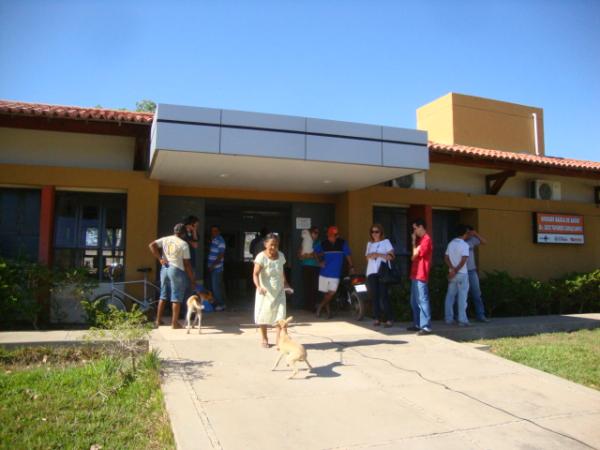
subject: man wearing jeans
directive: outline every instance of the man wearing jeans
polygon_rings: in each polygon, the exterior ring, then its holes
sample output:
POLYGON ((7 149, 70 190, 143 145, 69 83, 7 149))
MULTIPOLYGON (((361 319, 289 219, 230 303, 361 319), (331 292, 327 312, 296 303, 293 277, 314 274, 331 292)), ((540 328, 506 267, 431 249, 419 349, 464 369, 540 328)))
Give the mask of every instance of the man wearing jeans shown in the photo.
POLYGON ((220 230, 218 226, 213 225, 210 229, 211 237, 210 247, 208 255, 208 270, 210 274, 210 283, 212 292, 216 304, 215 311, 223 311, 225 308, 223 282, 224 257, 226 248, 225 241, 221 235, 220 230))
POLYGON ((411 237, 412 241, 411 290, 410 300, 413 316, 413 326, 406 328, 410 331, 417 331, 419 335, 426 335, 431 334, 431 320, 429 299, 428 292, 428 281, 431 264, 433 247, 431 239, 427 233, 425 221, 422 219, 417 219, 412 224, 413 232, 411 237))
POLYGON ((160 278, 161 282, 160 298, 156 318, 156 328, 160 325, 165 306, 167 301, 172 302, 172 328, 181 328, 178 321, 181 305, 185 297, 186 279, 186 273, 189 278, 192 287, 194 283, 194 277, 190 260, 190 252, 188 243, 183 240, 185 233, 185 224, 179 223, 174 226, 174 234, 156 240, 150 243, 149 247, 152 253, 158 260, 161 264, 160 278), (159 250, 162 249, 162 255, 159 250))
POLYGON ((490 322, 490 320, 485 317, 485 310, 481 296, 480 284, 475 259, 474 248, 479 245, 485 245, 488 241, 475 230, 471 226, 467 225, 469 232, 469 236, 466 241, 470 249, 469 259, 467 261, 467 267, 469 283, 469 293, 473 302, 473 305, 475 310, 476 320, 480 322, 490 322))
POLYGON ((469 282, 466 263, 469 257, 469 246, 465 241, 469 236, 469 232, 466 225, 459 224, 456 229, 456 233, 457 237, 450 242, 445 253, 445 262, 449 269, 448 278, 448 287, 445 302, 445 322, 448 324, 454 324, 454 305, 458 297, 458 326, 468 326, 469 324, 466 313, 467 305, 467 299, 469 288, 469 282))

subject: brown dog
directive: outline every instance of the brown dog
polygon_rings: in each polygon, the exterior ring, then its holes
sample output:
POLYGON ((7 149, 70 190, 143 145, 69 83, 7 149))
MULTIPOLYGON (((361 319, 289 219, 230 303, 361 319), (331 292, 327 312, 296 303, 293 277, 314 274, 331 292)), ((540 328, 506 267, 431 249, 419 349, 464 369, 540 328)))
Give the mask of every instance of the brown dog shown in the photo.
POLYGON ((209 291, 206 292, 199 292, 191 296, 187 300, 187 307, 186 322, 187 334, 191 333, 190 332, 190 328, 193 328, 193 324, 191 322, 192 314, 195 313, 196 315, 195 320, 197 323, 199 333, 201 333, 202 311, 204 308, 203 301, 207 301, 213 304, 214 300, 212 293, 209 291))
POLYGON ((313 369, 307 359, 307 352, 303 345, 292 340, 287 333, 287 327, 294 317, 291 316, 284 320, 280 320, 276 323, 281 329, 278 345, 280 354, 272 369, 274 371, 281 359, 285 354, 286 358, 287 364, 292 367, 293 373, 287 378, 291 379, 298 373, 298 369, 296 366, 296 362, 300 361, 304 361, 308 367, 310 372, 313 369))

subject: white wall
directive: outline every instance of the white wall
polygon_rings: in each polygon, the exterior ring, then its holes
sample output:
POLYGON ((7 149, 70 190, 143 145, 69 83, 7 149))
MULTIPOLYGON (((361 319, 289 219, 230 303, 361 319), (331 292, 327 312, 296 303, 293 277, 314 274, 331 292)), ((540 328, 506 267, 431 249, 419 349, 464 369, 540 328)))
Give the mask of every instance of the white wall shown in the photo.
POLYGON ((39 165, 126 170, 132 170, 133 166, 135 143, 135 138, 127 137, 77 133, 7 128, 0 127, 0 163, 11 164, 39 165))
MULTIPOLYGON (((443 164, 431 164, 430 168, 426 173, 426 185, 428 190, 469 193, 479 195, 485 195, 485 175, 501 172, 500 171, 443 164)), ((508 179, 497 196, 504 197, 529 197, 529 183, 536 179, 561 182, 561 200, 574 202, 593 203, 594 186, 600 185, 600 181, 595 181, 590 179, 517 172, 516 176, 508 179)))

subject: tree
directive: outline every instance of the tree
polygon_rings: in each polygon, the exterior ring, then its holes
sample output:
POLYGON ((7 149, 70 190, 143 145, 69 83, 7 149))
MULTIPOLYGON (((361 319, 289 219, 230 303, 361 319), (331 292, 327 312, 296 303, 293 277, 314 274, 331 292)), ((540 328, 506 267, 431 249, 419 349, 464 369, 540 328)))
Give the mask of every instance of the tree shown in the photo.
POLYGON ((151 100, 145 99, 142 100, 137 102, 136 103, 136 111, 139 112, 155 112, 156 108, 156 103, 151 100))

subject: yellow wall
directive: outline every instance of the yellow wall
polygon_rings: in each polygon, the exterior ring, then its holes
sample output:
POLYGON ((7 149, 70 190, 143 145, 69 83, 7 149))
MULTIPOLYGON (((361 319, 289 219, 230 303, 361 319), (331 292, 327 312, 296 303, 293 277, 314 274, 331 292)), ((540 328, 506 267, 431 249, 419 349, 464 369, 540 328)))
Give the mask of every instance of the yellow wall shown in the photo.
POLYGON ((538 137, 538 146, 540 154, 544 154, 543 109, 539 108, 454 93, 450 93, 422 107, 417 110, 417 128, 428 131, 429 139, 433 141, 448 144, 458 144, 516 152, 535 153, 533 120, 532 113, 537 113, 538 137))
POLYGON ((363 271, 366 265, 363 255, 367 240, 367 231, 372 219, 373 206, 378 204, 393 205, 425 204, 433 207, 462 208, 461 219, 478 227, 480 233, 488 239, 488 245, 481 246, 479 252, 479 266, 481 270, 505 270, 515 276, 525 276, 542 280, 563 275, 570 271, 590 271, 600 267, 600 210, 595 205, 569 202, 557 202, 529 199, 506 198, 482 195, 477 196, 461 193, 452 193, 382 187, 375 187, 347 193, 349 207, 338 220, 348 224, 348 228, 345 232, 355 256, 354 264, 363 271), (585 245, 553 245, 533 244, 532 212, 547 212, 579 214, 584 216, 585 232, 585 245))
POLYGON ((417 109, 416 113, 417 119, 417 129, 428 131, 428 139, 435 142, 447 144, 454 144, 453 118, 452 101, 452 93, 449 93, 417 109))
POLYGON ((65 168, 41 166, 0 164, 0 184, 5 185, 11 185, 23 187, 31 187, 54 186, 58 189, 63 188, 90 190, 120 191, 127 193, 126 255, 126 279, 137 279, 141 277, 136 268, 146 266, 155 267, 155 260, 148 248, 148 244, 156 238, 158 218, 158 206, 159 188, 157 182, 149 179, 144 172, 127 172, 111 170, 65 168))

